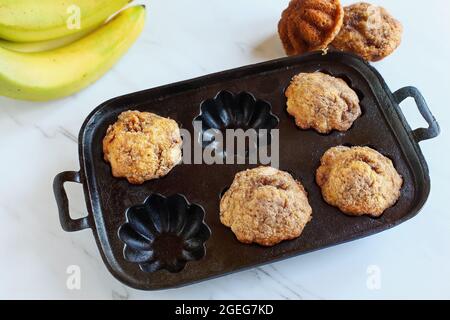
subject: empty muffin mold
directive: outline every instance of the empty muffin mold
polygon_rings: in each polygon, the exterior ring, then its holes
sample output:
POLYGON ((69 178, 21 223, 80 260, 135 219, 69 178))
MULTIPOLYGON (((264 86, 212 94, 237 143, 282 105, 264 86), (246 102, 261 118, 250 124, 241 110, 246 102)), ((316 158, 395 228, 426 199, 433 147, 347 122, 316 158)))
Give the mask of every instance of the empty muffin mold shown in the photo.
MULTIPOLYGON (((193 121, 201 123, 202 127, 199 138, 204 148, 210 147, 219 151, 226 155, 219 146, 215 138, 215 132, 220 132, 224 138, 222 146, 226 144, 226 130, 230 129, 234 130, 241 129, 245 132, 250 129, 256 130, 257 137, 255 150, 259 147, 270 145, 271 141, 270 131, 278 126, 280 120, 272 112, 270 103, 264 100, 256 99, 250 92, 242 92, 235 95, 229 91, 222 91, 217 94, 215 98, 204 100, 200 107, 201 111, 199 115, 193 121)), ((247 143, 245 152, 248 153, 249 147, 247 143)))
POLYGON ((127 261, 139 264, 142 271, 153 272, 164 269, 174 273, 182 270, 187 262, 202 259, 205 255, 205 244, 211 233, 204 221, 204 210, 198 205, 189 203, 184 196, 177 194, 167 198, 159 194, 151 194, 144 203, 127 209, 127 222, 119 228, 119 238, 125 243, 124 250, 124 257, 127 261))

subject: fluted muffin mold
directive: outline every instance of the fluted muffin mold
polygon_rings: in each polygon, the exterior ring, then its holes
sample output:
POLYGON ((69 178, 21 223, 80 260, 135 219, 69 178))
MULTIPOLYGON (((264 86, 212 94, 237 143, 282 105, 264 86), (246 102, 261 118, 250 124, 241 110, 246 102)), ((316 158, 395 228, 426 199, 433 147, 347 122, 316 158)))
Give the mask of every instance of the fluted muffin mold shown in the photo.
MULTIPOLYGON (((204 148, 216 148, 218 145, 215 139, 215 132, 220 132, 225 139, 227 129, 232 129, 234 130, 241 129, 245 131, 252 129, 256 130, 257 135, 256 148, 267 146, 271 144, 271 136, 270 131, 278 126, 279 120, 277 116, 272 113, 272 108, 269 102, 255 98, 251 93, 243 91, 237 94, 225 90, 219 92, 214 98, 205 100, 201 105, 200 110, 200 114, 193 120, 202 124, 202 129, 200 133, 199 140, 204 148), (265 135, 265 139, 260 139, 265 135)), ((248 152, 248 145, 245 150, 248 152)))
POLYGON ((127 222, 119 228, 119 237, 124 244, 124 257, 127 261, 138 264, 141 270, 145 272, 155 272, 162 269, 175 273, 182 271, 188 262, 202 259, 206 253, 205 243, 211 235, 211 231, 204 221, 205 213, 200 205, 189 202, 183 195, 177 194, 167 197, 156 193, 149 196, 144 203, 129 208, 126 213, 127 222))

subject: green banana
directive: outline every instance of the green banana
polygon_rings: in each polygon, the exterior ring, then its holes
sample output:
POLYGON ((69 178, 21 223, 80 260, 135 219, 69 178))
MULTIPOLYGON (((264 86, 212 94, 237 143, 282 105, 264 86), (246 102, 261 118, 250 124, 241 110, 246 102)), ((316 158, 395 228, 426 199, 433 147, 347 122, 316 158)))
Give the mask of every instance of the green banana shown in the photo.
POLYGON ((40 52, 47 51, 63 47, 76 41, 84 37, 90 33, 97 29, 97 27, 93 27, 88 29, 80 31, 77 33, 60 38, 45 41, 27 42, 14 42, 2 39, 0 39, 0 47, 14 51, 27 53, 40 52))
POLYGON ((84 30, 100 26, 111 16, 118 11, 126 6, 131 0, 21 0, 0 0, 0 38, 16 42, 31 42, 51 40, 74 34, 84 30))
POLYGON ((145 21, 145 6, 135 6, 124 10, 103 26, 85 37, 65 47, 49 51, 37 53, 22 53, 0 48, 0 95, 22 100, 43 101, 61 98, 72 94, 84 88, 98 79, 111 68, 135 41, 143 29, 145 21))

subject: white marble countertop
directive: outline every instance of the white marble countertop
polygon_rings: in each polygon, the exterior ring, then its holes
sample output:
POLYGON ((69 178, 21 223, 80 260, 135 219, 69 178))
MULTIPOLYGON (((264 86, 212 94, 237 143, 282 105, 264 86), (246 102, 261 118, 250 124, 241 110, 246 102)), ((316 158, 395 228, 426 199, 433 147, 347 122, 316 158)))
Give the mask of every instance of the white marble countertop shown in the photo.
MULTIPOLYGON (((0 298, 123 299, 270 298, 294 299, 375 298, 450 298, 450 212, 448 203, 450 168, 446 163, 450 157, 449 145, 450 109, 448 105, 450 60, 450 2, 443 0, 429 0, 425 7, 422 2, 405 0, 387 1, 372 1, 386 7, 403 22, 405 29, 403 44, 395 54, 376 65, 392 90, 409 85, 418 86, 444 131, 439 138, 420 144, 430 167, 432 186, 430 198, 420 215, 399 227, 372 237, 258 268, 179 289, 151 292, 137 291, 126 287, 114 279, 103 264, 91 232, 66 233, 61 229, 51 185, 55 175, 62 171, 79 169, 77 135, 85 117, 100 103, 114 96, 215 72, 284 56, 276 34, 276 27, 281 11, 287 6, 288 0, 277 1, 269 0, 224 1, 220 0, 154 0, 149 3, 146 30, 131 51, 102 79, 87 89, 67 99, 46 103, 29 103, 0 98, 0 212, 2 230, 0 234, 0 298), (66 285, 69 265, 78 265, 81 271, 81 290, 70 290, 66 285), (369 286, 372 272, 379 273, 379 286, 369 286)), ((86 212, 81 186, 69 187, 70 208, 74 214, 81 216, 86 212)), ((412 101, 403 103, 404 111, 413 128, 425 125, 412 101)))

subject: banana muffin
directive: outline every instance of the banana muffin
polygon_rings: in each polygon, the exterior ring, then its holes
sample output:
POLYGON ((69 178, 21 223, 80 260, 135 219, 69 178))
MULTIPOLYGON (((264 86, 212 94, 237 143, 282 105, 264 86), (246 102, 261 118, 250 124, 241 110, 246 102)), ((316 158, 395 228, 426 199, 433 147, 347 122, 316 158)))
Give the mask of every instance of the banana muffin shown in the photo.
POLYGON ((393 206, 400 197, 403 180, 394 167, 392 161, 375 150, 368 147, 348 147, 340 146, 329 149, 323 156, 321 160, 321 164, 316 173, 316 179, 317 183, 321 188, 324 199, 329 204, 337 207, 346 214, 354 216, 368 215, 374 217, 378 217, 382 215, 385 210, 393 206))
POLYGON ((305 226, 311 220, 312 209, 308 203, 307 194, 301 183, 295 180, 290 174, 271 167, 261 167, 240 172, 236 175, 230 188, 223 196, 220 203, 220 220, 225 226, 230 227, 240 242, 248 244, 255 243, 265 246, 273 246, 285 240, 293 239, 300 236, 305 226))
POLYGON ((290 85, 285 93, 287 100, 287 110, 289 114, 293 116, 298 127, 305 129, 313 128, 320 133, 327 134, 333 130, 337 130, 342 132, 347 131, 361 114, 358 95, 347 84, 344 80, 319 72, 313 73, 301 73, 293 77, 290 85))
POLYGON ((279 22, 278 29, 280 38, 286 51, 287 55, 298 55, 310 51, 326 49, 338 33, 342 25, 344 16, 344 12, 339 0, 291 0, 287 9, 285 9, 279 22))
POLYGON ((147 112, 131 111, 127 111, 120 114, 117 122, 109 127, 103 142, 104 159, 111 164, 113 177, 126 178, 131 184, 141 184, 148 180, 156 179, 166 175, 174 167, 181 161, 182 149, 182 142, 179 128, 177 123, 173 120, 159 116, 155 114, 147 112))
POLYGON ((402 36, 403 29, 401 23, 394 18, 384 8, 366 3, 358 3, 345 8, 344 22, 340 32, 331 44, 338 50, 352 52, 360 56, 369 61, 377 61, 382 59, 389 55, 400 45, 402 36))

